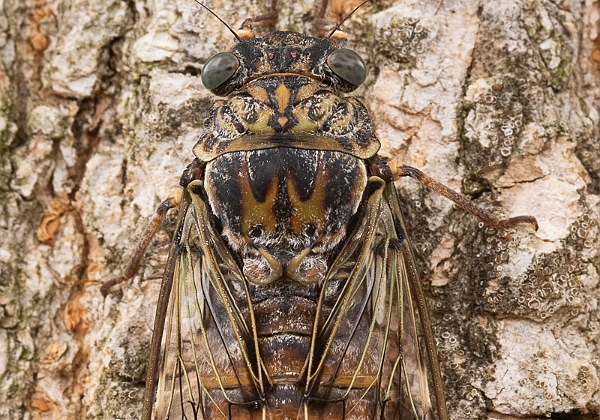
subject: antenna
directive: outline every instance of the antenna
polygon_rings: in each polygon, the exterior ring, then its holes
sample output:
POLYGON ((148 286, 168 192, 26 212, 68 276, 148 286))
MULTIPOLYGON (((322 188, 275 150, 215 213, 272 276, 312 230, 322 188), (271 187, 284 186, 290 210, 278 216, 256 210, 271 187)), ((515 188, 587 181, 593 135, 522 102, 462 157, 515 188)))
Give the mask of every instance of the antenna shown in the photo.
POLYGON ((337 30, 341 29, 341 25, 353 15, 357 10, 370 1, 371 0, 366 0, 359 5, 346 16, 342 21, 338 23, 334 29, 328 34, 327 38, 331 38, 331 37, 337 30))
POLYGON ((206 10, 221 22, 234 36, 237 40, 238 42, 242 42, 242 40, 232 28, 222 19, 214 12, 208 7, 202 3, 198 0, 194 0, 194 1, 206 10))

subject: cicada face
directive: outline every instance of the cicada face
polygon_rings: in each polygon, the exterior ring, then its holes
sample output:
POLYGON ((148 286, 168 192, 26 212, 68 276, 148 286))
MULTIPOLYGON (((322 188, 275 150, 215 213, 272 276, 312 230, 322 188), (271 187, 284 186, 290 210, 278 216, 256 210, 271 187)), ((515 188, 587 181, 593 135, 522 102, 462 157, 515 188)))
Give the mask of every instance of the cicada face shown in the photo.
POLYGON ((219 54, 207 62, 202 80, 214 93, 225 98, 211 110, 194 151, 196 158, 181 178, 184 191, 177 233, 163 284, 164 309, 159 308, 157 317, 167 316, 164 337, 159 319, 154 343, 162 343, 152 358, 145 418, 262 419, 421 419, 446 417, 429 325, 403 228, 394 187, 376 153, 380 147, 367 112, 361 101, 344 95, 364 81, 367 69, 358 55, 344 47, 341 37, 319 39, 292 32, 275 32, 263 38, 244 38, 232 51, 219 54))

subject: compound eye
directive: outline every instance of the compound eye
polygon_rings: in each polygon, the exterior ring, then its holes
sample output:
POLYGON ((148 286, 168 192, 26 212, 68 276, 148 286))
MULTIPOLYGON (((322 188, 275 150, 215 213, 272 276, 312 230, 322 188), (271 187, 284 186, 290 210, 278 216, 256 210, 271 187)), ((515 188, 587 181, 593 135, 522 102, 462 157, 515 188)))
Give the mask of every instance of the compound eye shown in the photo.
POLYGON ((240 65, 239 61, 235 55, 230 52, 221 52, 211 57, 206 63, 202 71, 201 78, 204 85, 207 89, 212 90, 222 85, 232 77, 240 65))
POLYGON ((332 52, 327 59, 327 63, 331 70, 340 78, 354 86, 358 86, 364 82, 366 78, 367 72, 366 66, 364 60, 356 53, 350 49, 340 48, 332 52))

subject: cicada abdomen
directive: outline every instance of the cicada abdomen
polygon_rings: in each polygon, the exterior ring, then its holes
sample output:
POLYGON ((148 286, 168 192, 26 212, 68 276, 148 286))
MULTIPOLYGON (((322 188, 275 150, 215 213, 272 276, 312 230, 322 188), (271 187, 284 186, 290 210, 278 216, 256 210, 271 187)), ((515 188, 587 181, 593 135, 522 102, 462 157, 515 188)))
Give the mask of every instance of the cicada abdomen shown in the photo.
POLYGON ((261 39, 247 34, 231 52, 217 54, 204 66, 203 81, 214 93, 227 98, 211 111, 194 152, 197 158, 181 177, 184 190, 178 228, 163 285, 164 310, 158 310, 154 342, 159 352, 152 357, 147 394, 146 418, 197 419, 409 419, 447 418, 431 332, 402 225, 390 171, 376 154, 380 146, 365 108, 357 99, 343 96, 361 84, 366 76, 366 65, 356 53, 345 48, 341 33, 321 40, 293 32, 275 32, 261 39), (167 327, 161 340, 162 316, 166 316, 167 327))

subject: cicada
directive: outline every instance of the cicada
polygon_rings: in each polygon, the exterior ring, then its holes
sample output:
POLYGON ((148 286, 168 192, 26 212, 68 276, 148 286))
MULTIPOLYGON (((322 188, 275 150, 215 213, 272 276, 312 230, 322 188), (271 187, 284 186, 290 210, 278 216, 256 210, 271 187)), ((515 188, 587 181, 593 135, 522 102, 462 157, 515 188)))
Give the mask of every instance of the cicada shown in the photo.
MULTIPOLYGON (((322 39, 293 32, 275 32, 256 38, 249 20, 234 34, 238 42, 230 51, 218 53, 207 61, 202 72, 203 85, 220 98, 209 113, 193 151, 195 158, 181 176, 181 196, 165 200, 140 246, 141 254, 169 208, 179 206, 179 215, 158 303, 144 405, 143 419, 448 419, 442 381, 426 304, 402 218, 394 180, 409 175, 444 195, 492 226, 512 226, 518 223, 535 223, 535 219, 525 216, 500 221, 416 169, 383 160, 377 153, 380 145, 365 105, 349 94, 364 82, 368 71, 362 58, 346 46, 346 36, 338 27, 322 39)), ((130 277, 140 263, 137 257, 124 277, 130 277)), ((104 286, 105 291, 122 278, 104 286)))

